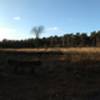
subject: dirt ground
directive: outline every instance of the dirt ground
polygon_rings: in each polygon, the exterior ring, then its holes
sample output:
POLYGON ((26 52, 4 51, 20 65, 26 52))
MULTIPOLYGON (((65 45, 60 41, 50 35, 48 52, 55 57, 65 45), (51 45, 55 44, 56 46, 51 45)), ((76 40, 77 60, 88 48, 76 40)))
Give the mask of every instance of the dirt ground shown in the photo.
MULTIPOLYGON (((8 59, 15 59, 16 57, 17 61, 20 57, 20 61, 22 59, 26 60, 26 55, 24 54, 17 55, 20 53, 14 54, 9 54, 1 53, 0 56, 0 100, 100 100, 100 62, 91 60, 93 61, 87 60, 78 62, 58 61, 44 62, 46 67, 43 67, 43 65, 41 66, 45 69, 42 69, 42 73, 40 74, 41 69, 38 70, 37 73, 29 74, 10 73, 6 68, 10 68, 12 66, 7 64, 8 59), (51 65, 49 64, 52 63, 51 65)), ((31 55, 33 54, 28 54, 27 59, 30 59, 35 58, 31 55)), ((49 56, 49 57, 53 58, 50 56, 49 56)), ((40 65, 39 68, 41 67, 40 65)))

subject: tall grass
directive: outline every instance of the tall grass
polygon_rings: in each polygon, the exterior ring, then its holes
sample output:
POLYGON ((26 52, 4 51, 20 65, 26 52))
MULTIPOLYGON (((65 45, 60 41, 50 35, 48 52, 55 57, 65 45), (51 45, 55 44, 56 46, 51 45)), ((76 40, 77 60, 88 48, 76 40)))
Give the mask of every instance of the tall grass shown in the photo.
POLYGON ((22 48, 24 49, 0 49, 0 65, 4 67, 5 65, 5 68, 3 72, 8 73, 8 76, 3 74, 2 76, 7 76, 8 79, 1 82, 0 92, 5 96, 7 96, 7 99, 4 100, 8 100, 8 96, 9 96, 9 100, 11 98, 16 99, 16 97, 20 99, 33 100, 33 99, 44 100, 61 100, 65 99, 72 100, 99 100, 100 98, 100 52, 100 48, 49 48, 43 49, 45 48, 37 49, 26 49, 22 48), (32 76, 22 76, 22 77, 17 74, 11 74, 9 70, 12 66, 13 68, 12 63, 7 65, 7 62, 9 59, 13 59, 15 64, 13 65, 16 66, 16 64, 20 63, 19 67, 22 67, 23 60, 26 61, 25 66, 27 62, 28 65, 26 67, 30 65, 29 61, 39 60, 43 61, 42 65, 38 67, 35 68, 37 68, 36 72, 35 70, 36 76, 33 74, 31 79, 30 77, 32 76), (42 55, 38 56, 37 57, 41 51, 42 55), (43 64, 43 63, 45 63, 47 64, 43 64), (50 62, 47 61, 52 61, 50 62))
POLYGON ((94 53, 99 52, 100 52, 100 48, 98 47, 99 48, 95 47, 97 48, 91 47, 84 47, 78 48, 80 47, 75 48, 74 47, 70 48, 19 48, 15 49, 11 48, 3 49, 1 47, 0 51, 14 51, 19 52, 17 51, 22 52, 46 52, 55 51, 68 52, 94 52, 92 53, 96 52, 94 53))
POLYGON ((6 51, 7 52, 5 56, 10 56, 10 59, 12 55, 15 60, 17 55, 17 59, 22 60, 22 59, 31 60, 36 60, 34 59, 46 61, 50 60, 48 61, 52 60, 50 61, 55 60, 59 60, 64 61, 77 62, 85 60, 88 61, 88 60, 95 61, 100 61, 100 48, 45 48, 47 49, 43 48, 38 48, 40 49, 35 48, 27 49, 29 48, 25 48, 21 49, 0 49, 0 55, 1 55, 3 51, 4 55, 6 51), (41 55, 39 54, 40 52, 41 54, 41 55))

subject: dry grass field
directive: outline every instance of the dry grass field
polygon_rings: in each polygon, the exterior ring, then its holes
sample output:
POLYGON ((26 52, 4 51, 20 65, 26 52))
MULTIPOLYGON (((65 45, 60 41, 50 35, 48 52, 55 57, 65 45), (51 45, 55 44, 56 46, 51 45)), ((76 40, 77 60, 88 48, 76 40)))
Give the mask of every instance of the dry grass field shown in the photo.
POLYGON ((100 100, 100 48, 52 48, 30 49, 26 49, 22 48, 24 49, 0 49, 0 100, 100 100))
POLYGON ((75 48, 71 47, 73 48, 21 48, 15 49, 11 48, 3 49, 1 47, 0 51, 10 51, 23 52, 38 52, 36 51, 41 52, 46 52, 55 51, 68 52, 91 52, 89 53, 94 52, 92 53, 100 52, 100 48, 98 47, 99 48, 95 47, 84 47, 78 48, 80 47, 75 48))
MULTIPOLYGON (((3 54, 8 53, 10 56, 15 54, 18 53, 19 53, 17 56, 19 55, 19 58, 18 59, 22 58, 20 59, 22 60, 24 59, 29 60, 37 60, 35 59, 42 60, 46 60, 44 61, 48 60, 52 60, 50 61, 55 60, 61 60, 75 62, 85 60, 87 60, 100 61, 100 48, 34 48, 36 49, 32 48, 28 49, 29 48, 23 48, 19 49, 0 49, 0 53, 2 54, 3 52, 3 54), (23 55, 20 55, 21 53, 23 55), (26 55, 28 54, 29 56, 26 55)), ((13 58, 14 59, 17 57, 13 58)))

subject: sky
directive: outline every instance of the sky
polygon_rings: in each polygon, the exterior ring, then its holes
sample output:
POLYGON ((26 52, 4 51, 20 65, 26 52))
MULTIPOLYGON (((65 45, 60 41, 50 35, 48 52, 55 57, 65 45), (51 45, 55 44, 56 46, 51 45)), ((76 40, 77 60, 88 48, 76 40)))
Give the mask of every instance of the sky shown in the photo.
POLYGON ((47 37, 53 35, 57 35, 59 36, 67 33, 86 32, 89 34, 91 32, 100 29, 100 0, 0 0, 0 40, 7 39, 11 39, 15 40, 26 39, 35 37, 34 34, 32 34, 30 33, 31 29, 35 26, 43 25, 44 27, 44 31, 41 35, 41 37, 47 37))

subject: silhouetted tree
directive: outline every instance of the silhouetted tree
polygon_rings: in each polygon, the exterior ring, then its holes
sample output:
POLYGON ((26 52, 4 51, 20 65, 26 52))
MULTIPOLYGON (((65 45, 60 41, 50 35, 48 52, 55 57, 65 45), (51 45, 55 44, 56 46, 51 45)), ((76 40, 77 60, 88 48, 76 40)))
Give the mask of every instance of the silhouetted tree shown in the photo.
POLYGON ((86 47, 87 42, 87 38, 88 38, 86 33, 82 33, 80 36, 81 40, 81 44, 80 45, 84 47, 85 45, 86 47))
POLYGON ((100 47, 100 31, 97 31, 96 36, 96 46, 99 47, 100 47))
POLYGON ((36 44, 38 48, 39 45, 39 38, 41 33, 43 32, 44 28, 43 26, 36 26, 32 28, 31 33, 33 33, 36 37, 36 44))
POLYGON ((1 41, 0 42, 0 48, 28 48, 43 47, 47 47, 45 48, 52 47, 63 47, 61 46, 66 47, 80 47, 80 46, 82 47, 87 46, 100 47, 100 31, 97 31, 91 32, 90 36, 87 35, 87 33, 81 33, 83 34, 78 33, 74 34, 73 33, 69 34, 66 34, 62 36, 57 37, 59 36, 55 35, 57 36, 52 36, 43 38, 39 38, 40 34, 42 33, 44 28, 42 27, 44 26, 41 26, 37 27, 33 27, 32 31, 31 32, 35 34, 36 38, 35 39, 19 40, 9 40, 5 39, 1 41))
POLYGON ((91 32, 90 36, 90 40, 91 44, 90 42, 91 46, 96 46, 96 31, 92 31, 94 32, 91 32))

